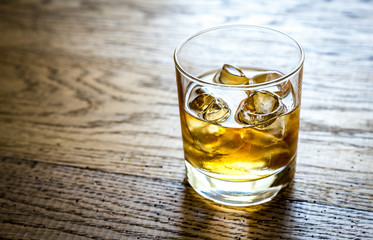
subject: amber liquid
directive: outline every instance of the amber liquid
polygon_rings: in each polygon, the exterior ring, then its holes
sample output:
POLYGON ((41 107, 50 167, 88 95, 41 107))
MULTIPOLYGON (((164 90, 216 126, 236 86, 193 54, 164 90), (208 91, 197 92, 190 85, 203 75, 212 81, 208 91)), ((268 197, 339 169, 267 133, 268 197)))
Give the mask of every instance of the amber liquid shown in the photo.
POLYGON ((271 134, 267 128, 264 129, 243 127, 237 128, 226 127, 204 121, 196 118, 184 111, 181 117, 182 121, 182 130, 185 156, 188 162, 193 166, 201 170, 204 170, 214 177, 230 180, 252 180, 262 178, 275 173, 287 165, 294 157, 297 149, 299 122, 299 109, 297 108, 292 112, 278 118, 273 124, 281 122, 285 125, 285 134, 280 138, 271 134))
POLYGON ((185 156, 186 160, 194 167, 206 174, 212 177, 227 180, 240 181, 244 181, 261 179, 281 171, 293 161, 295 161, 295 157, 297 148, 299 125, 299 106, 289 112, 285 112, 279 116, 269 126, 246 126, 238 123, 236 124, 212 123, 194 116, 187 111, 187 106, 183 106, 181 113, 181 123, 185 156))

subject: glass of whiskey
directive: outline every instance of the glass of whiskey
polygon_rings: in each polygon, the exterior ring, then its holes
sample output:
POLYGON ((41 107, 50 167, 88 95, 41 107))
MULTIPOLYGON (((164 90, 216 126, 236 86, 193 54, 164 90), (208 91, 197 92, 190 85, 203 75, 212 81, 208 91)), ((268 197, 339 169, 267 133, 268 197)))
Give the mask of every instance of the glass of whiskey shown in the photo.
POLYGON ((223 25, 201 31, 192 35, 179 44, 174 53, 183 145, 188 182, 201 195, 218 203, 234 206, 245 206, 259 204, 269 201, 282 189, 290 183, 294 176, 297 150, 301 96, 302 74, 304 59, 304 53, 301 47, 294 39, 282 32, 265 27, 248 25, 223 25))

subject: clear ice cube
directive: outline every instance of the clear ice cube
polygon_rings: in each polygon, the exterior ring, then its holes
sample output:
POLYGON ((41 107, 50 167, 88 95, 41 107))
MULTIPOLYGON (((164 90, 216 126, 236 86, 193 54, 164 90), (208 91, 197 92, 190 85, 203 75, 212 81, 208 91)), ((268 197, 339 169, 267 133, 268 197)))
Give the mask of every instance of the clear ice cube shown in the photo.
POLYGON ((250 79, 246 77, 242 70, 234 66, 228 64, 224 64, 222 68, 222 70, 215 74, 213 81, 216 83, 218 83, 230 85, 243 85, 248 83, 250 79))
POLYGON ((247 126, 266 127, 275 121, 278 116, 283 113, 284 108, 280 100, 278 95, 267 91, 253 91, 249 92, 249 96, 240 103, 236 117, 237 121, 247 126))
POLYGON ((262 83, 274 80, 279 78, 283 76, 283 75, 277 72, 273 71, 265 71, 267 72, 260 73, 255 75, 250 78, 250 84, 255 84, 262 83))
POLYGON ((193 111, 197 116, 202 117, 202 116, 206 111, 207 109, 214 100, 214 97, 206 93, 202 93, 193 99, 188 105, 189 105, 189 109, 193 111))
MULTIPOLYGON (((221 126, 213 124, 191 117, 187 116, 186 121, 189 132, 193 140, 191 142, 198 150, 204 153, 215 154, 228 154, 237 151, 243 144, 240 133, 239 131, 227 131, 227 129, 221 126)), ((198 154, 198 152, 194 152, 193 155, 198 154)))
POLYGON ((226 120, 229 116, 230 111, 229 110, 228 105, 222 100, 218 98, 215 98, 207 109, 204 115, 204 119, 210 122, 221 122, 226 120))
POLYGON ((282 98, 283 98, 287 97, 292 90, 292 86, 290 80, 287 81, 277 86, 278 87, 278 91, 274 92, 278 95, 282 98))
POLYGON ((265 127, 260 128, 261 131, 266 134, 269 135, 269 134, 279 139, 283 139, 285 136, 287 132, 286 132, 288 128, 287 124, 286 124, 288 120, 287 117, 288 116, 282 116, 278 118, 269 125, 265 127))
POLYGON ((198 94, 193 99, 189 99, 188 106, 191 111, 195 113, 198 117, 203 119, 209 122, 215 123, 219 123, 224 121, 230 116, 230 111, 228 105, 223 100, 208 93, 202 92, 204 91, 200 89, 198 89, 193 92, 198 94), (200 94, 197 93, 200 92, 200 94))

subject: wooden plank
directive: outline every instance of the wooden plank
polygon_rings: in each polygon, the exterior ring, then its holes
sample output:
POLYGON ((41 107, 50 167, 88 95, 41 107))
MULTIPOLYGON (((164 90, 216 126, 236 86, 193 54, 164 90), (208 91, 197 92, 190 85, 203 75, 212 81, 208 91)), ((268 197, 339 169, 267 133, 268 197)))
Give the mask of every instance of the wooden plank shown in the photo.
MULTIPOLYGON (((345 193, 338 195, 338 187, 331 190, 324 200, 317 197, 318 190, 314 186, 321 186, 314 182, 307 185, 312 191, 300 192, 297 187, 288 189, 272 202, 260 206, 243 208, 235 207, 227 207, 213 203, 199 196, 182 180, 168 180, 124 174, 113 174, 94 170, 21 160, 17 159, 3 158, 1 162, 0 175, 1 190, 0 201, 0 237, 15 239, 65 239, 69 238, 88 239, 213 239, 277 239, 281 237, 287 239, 360 239, 369 238, 373 232, 369 224, 373 219, 371 208, 361 209, 345 197, 351 194, 358 196, 361 202, 365 202, 370 195, 357 188, 354 193, 345 193), (338 198, 347 200, 344 206, 324 201, 338 198), (308 198, 313 192, 315 201, 308 198)), ((299 187, 300 182, 296 181, 294 185, 299 187)))

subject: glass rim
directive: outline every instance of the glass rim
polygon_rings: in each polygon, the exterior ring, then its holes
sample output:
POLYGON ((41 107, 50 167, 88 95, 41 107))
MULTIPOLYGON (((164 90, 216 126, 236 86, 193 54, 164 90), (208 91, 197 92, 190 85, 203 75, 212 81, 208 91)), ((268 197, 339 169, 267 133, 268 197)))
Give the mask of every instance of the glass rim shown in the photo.
POLYGON ((305 56, 304 52, 300 44, 293 38, 289 35, 281 31, 268 27, 258 25, 240 24, 223 24, 225 25, 220 25, 203 29, 195 33, 190 35, 180 42, 177 46, 174 51, 174 59, 175 67, 183 74, 193 81, 203 85, 216 87, 221 88, 247 89, 258 88, 268 86, 275 85, 284 81, 288 78, 297 73, 302 67, 304 62, 305 56), (181 65, 179 61, 177 56, 182 47, 188 42, 196 37, 205 33, 217 30, 223 29, 225 28, 234 28, 261 29, 270 31, 278 33, 286 37, 293 42, 297 46, 299 51, 301 55, 300 61, 296 67, 288 73, 281 77, 267 82, 247 85, 234 85, 222 84, 210 82, 206 82, 198 77, 194 76, 184 69, 181 65))

